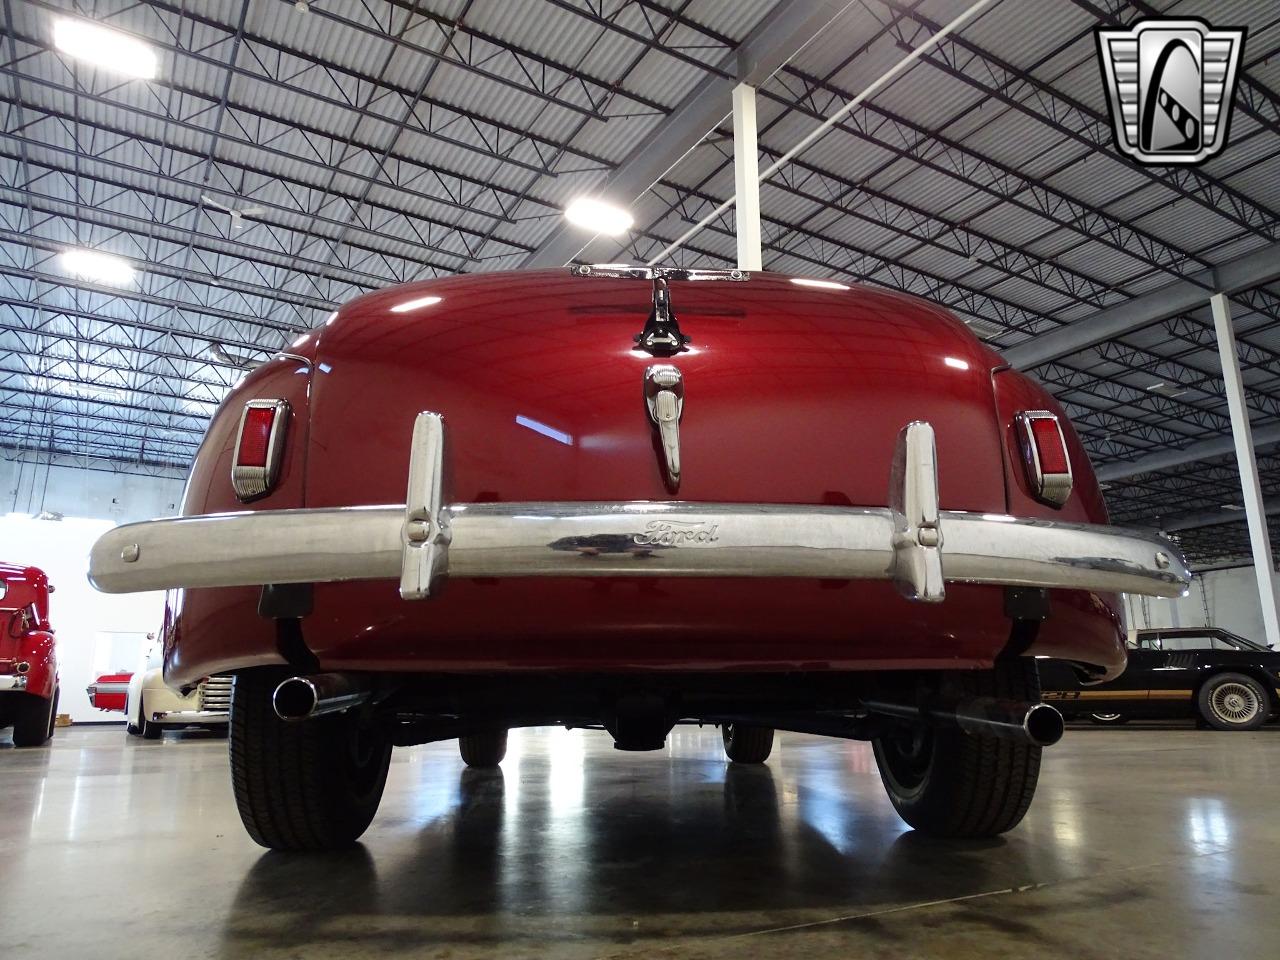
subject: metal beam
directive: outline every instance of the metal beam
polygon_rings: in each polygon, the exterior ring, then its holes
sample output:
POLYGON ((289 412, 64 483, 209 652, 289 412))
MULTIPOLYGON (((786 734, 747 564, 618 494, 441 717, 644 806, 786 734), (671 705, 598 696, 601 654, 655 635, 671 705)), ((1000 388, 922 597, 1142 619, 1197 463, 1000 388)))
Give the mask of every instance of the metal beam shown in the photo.
MULTIPOLYGON (((1232 436, 1224 436, 1192 444, 1182 449, 1167 450, 1132 461, 1111 463, 1098 468, 1096 474, 1099 481, 1107 482, 1125 479, 1142 474, 1162 471, 1187 464, 1230 454, 1235 448, 1232 436)), ((1252 430, 1253 448, 1260 448, 1280 442, 1280 422, 1252 430)))
MULTIPOLYGON (((1245 517, 1238 511, 1226 511, 1219 509, 1178 515, 1162 521, 1151 521, 1149 525, 1167 533, 1244 521, 1245 517)), ((1264 512, 1268 515, 1280 514, 1280 499, 1272 498, 1264 501, 1264 512)))
POLYGON ((1231 420, 1238 465, 1267 645, 1280 645, 1280 603, 1277 599, 1276 579, 1270 540, 1245 396, 1228 299, 1226 293, 1215 293, 1211 301, 1231 420))
MULTIPOLYGON (((644 139, 625 160, 610 172, 596 191, 601 196, 627 208, 729 115, 730 94, 740 81, 758 87, 848 7, 848 0, 817 0, 811 3, 780 3, 719 65, 719 70, 701 81, 652 134, 644 139)), ((558 266, 567 263, 591 240, 569 224, 561 223, 521 264, 525 268, 558 266)))
POLYGON ((1046 333, 1003 351, 1005 357, 1015 368, 1028 369, 1133 331, 1159 321, 1203 306, 1208 293, 1233 294, 1280 278, 1280 243, 1273 243, 1231 261, 1172 282, 1155 290, 1074 321, 1059 330, 1046 333))
POLYGON ((735 180, 737 200, 735 212, 735 222, 737 237, 737 265, 741 270, 758 271, 762 268, 760 205, 755 88, 749 84, 743 83, 736 86, 732 93, 735 180))

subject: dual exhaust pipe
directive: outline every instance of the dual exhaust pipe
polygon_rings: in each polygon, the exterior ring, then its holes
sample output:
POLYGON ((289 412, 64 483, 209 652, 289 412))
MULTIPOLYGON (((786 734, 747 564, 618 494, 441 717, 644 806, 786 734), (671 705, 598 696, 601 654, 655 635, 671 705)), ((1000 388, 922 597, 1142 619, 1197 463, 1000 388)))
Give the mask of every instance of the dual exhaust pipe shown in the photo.
MULTIPOLYGON (((974 735, 999 737, 1042 747, 1056 744, 1062 737, 1065 729, 1062 714, 1047 704, 983 697, 951 702, 935 702, 920 706, 871 699, 863 702, 871 714, 943 726, 956 726, 974 735)), ((372 687, 365 679, 349 674, 333 672, 287 678, 276 687, 272 699, 274 711, 282 721, 300 721, 353 709, 366 703, 372 695, 372 687)))
POLYGON ((367 702, 372 695, 372 687, 360 678, 344 673, 323 673, 307 676, 295 676, 282 681, 274 691, 272 701, 275 714, 283 721, 300 721, 331 714, 344 712, 367 702))
POLYGON ((875 700, 864 701, 865 708, 873 714, 942 726, 957 726, 969 733, 980 736, 992 736, 1043 747, 1055 744, 1062 738, 1065 728, 1063 717, 1055 708, 1046 704, 983 697, 951 702, 937 702, 919 706, 875 700))

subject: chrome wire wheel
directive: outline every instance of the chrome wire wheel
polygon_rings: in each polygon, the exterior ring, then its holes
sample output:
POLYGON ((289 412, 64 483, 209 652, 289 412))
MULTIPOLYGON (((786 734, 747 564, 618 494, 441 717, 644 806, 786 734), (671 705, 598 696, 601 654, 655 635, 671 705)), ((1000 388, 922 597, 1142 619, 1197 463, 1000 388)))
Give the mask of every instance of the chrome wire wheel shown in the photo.
POLYGON ((1232 681, 1220 684, 1212 692, 1209 698, 1209 707, 1214 716, 1224 723, 1235 725, 1248 723, 1257 716, 1261 708, 1261 704, 1254 690, 1245 684, 1232 681))

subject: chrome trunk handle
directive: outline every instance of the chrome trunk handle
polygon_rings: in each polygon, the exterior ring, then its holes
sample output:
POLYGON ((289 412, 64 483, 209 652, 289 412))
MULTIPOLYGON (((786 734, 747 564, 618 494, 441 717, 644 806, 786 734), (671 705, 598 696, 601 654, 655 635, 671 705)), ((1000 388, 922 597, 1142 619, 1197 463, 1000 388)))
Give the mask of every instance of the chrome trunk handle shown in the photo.
POLYGON ((681 477, 681 466, 679 424, 683 410, 684 390, 682 374, 678 368, 669 364, 653 364, 646 369, 644 377, 644 391, 650 418, 659 430, 667 484, 672 493, 678 489, 681 477))

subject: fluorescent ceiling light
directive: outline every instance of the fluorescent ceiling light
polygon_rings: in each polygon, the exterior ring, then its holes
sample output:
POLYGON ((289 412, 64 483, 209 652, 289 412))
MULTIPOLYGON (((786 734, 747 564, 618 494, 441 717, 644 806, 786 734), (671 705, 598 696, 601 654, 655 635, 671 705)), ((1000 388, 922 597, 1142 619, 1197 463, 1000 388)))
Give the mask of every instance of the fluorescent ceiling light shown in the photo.
POLYGON ((126 259, 105 253, 79 248, 64 250, 58 258, 64 270, 84 279, 115 285, 124 285, 134 281, 135 269, 126 259))
POLYGON ((27 377, 28 382, 35 391, 42 394, 67 398, 84 398, 123 402, 128 400, 129 394, 121 388, 90 383, 72 383, 41 376, 27 377))
POLYGON ((572 201, 564 210, 564 216, 570 223, 597 233, 612 236, 620 235, 628 230, 634 223, 632 215, 627 211, 615 205, 593 198, 581 197, 572 201))
POLYGON ((131 36, 87 20, 60 18, 54 22, 54 43, 57 49, 71 56, 111 71, 142 79, 154 79, 157 71, 157 55, 151 46, 131 36))
POLYGON ((850 290, 849 286, 845 284, 833 281, 813 278, 790 278, 790 282, 797 285, 822 289, 841 290, 850 290))
POLYGON ((424 296, 402 302, 390 308, 390 312, 402 313, 433 305, 441 302, 443 298, 438 296, 424 296))
POLYGON ((962 359, 951 357, 949 356, 944 358, 945 365, 960 370, 968 370, 969 366, 968 362, 962 359))

